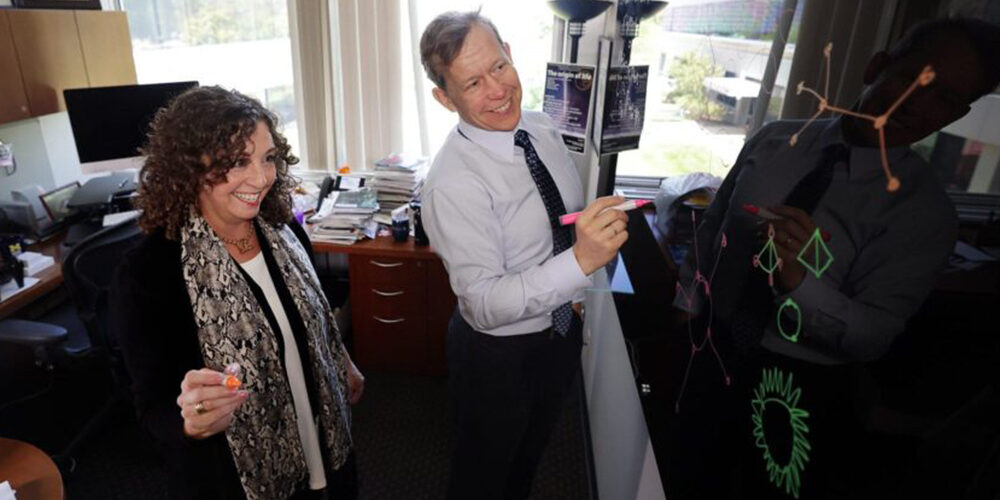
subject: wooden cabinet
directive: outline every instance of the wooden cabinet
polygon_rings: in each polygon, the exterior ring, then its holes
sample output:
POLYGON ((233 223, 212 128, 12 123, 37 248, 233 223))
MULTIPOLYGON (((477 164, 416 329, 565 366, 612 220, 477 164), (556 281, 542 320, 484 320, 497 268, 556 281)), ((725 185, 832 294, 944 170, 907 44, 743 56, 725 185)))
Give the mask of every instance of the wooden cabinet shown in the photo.
POLYGON ((4 10, 0 10, 0 123, 20 120, 31 117, 16 52, 14 48, 13 39, 9 20, 4 10))
POLYGON ((62 90, 69 88, 135 84, 137 80, 127 19, 125 12, 13 9, 0 11, 0 92, 4 97, 0 106, 0 123, 66 110, 62 90))
POLYGON ((440 259, 427 247, 415 247, 411 240, 405 243, 397 243, 385 236, 346 247, 316 242, 313 247, 316 252, 347 253, 355 355, 355 361, 362 370, 373 370, 429 375, 442 375, 446 374, 445 343, 448 323, 456 305, 456 299, 451 290, 446 272, 440 259))

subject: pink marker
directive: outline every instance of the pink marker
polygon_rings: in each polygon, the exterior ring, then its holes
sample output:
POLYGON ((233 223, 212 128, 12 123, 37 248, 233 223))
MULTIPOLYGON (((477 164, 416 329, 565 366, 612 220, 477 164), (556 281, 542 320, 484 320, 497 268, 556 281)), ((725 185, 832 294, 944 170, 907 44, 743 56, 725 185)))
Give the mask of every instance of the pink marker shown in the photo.
POLYGON ((766 208, 758 207, 752 204, 743 204, 742 207, 744 210, 752 215, 754 215, 766 220, 783 220, 784 218, 770 211, 766 208))
MULTIPOLYGON (((604 210, 614 209, 624 211, 629 211, 643 206, 652 202, 653 200, 641 199, 639 200, 630 200, 604 210)), ((574 224, 581 214, 583 212, 575 212, 560 216, 559 221, 562 226, 574 224)))
MULTIPOLYGON (((784 217, 778 215, 765 208, 756 206, 752 204, 747 203, 742 205, 742 207, 746 212, 766 220, 777 221, 784 220, 784 217)), ((824 241, 829 242, 831 238, 831 234, 824 230, 821 230, 821 235, 824 241)))

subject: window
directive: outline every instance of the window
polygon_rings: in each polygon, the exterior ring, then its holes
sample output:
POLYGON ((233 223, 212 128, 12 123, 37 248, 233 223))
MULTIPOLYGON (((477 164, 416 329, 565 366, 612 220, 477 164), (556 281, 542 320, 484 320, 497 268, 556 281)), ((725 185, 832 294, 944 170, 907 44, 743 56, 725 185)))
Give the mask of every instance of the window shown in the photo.
MULTIPOLYGON (((642 23, 631 54, 631 65, 650 65, 643 136, 640 149, 620 153, 616 175, 631 177, 661 177, 702 171, 724 178, 743 145, 749 121, 752 116, 781 13, 782 0, 674 0, 657 16, 642 23)), ((786 88, 802 4, 796 13, 772 91, 767 121, 777 119, 786 88)))
POLYGON ((142 84, 189 80, 197 80, 202 85, 217 85, 253 96, 279 115, 282 131, 297 155, 299 148, 298 131, 296 121, 289 23, 286 0, 245 0, 238 2, 226 0, 122 0, 121 4, 129 19, 138 82, 142 84))
MULTIPOLYGON (((413 38, 418 41, 425 27, 438 15, 447 11, 467 11, 482 8, 481 13, 495 24, 501 36, 510 46, 514 64, 518 71, 523 89, 522 105, 524 109, 541 110, 545 78, 545 69, 551 55, 553 15, 546 2, 535 0, 516 0, 484 2, 480 0, 419 0, 413 2, 416 15, 416 32, 413 38)), ((457 115, 450 112, 435 101, 431 93, 434 85, 424 74, 418 58, 417 62, 408 57, 403 59, 404 122, 412 125, 404 128, 404 146, 407 151, 417 152, 421 150, 419 131, 421 126, 427 130, 431 155, 437 150, 457 122, 457 115), (418 118, 416 76, 422 80, 424 99, 426 103, 426 116, 422 123, 418 118), (419 72, 413 72, 415 63, 419 72)), ((420 48, 411 43, 410 36, 403 36, 401 49, 403 54, 418 52, 420 48)), ((409 8, 407 0, 401 0, 403 13, 409 8)), ((410 34, 409 25, 402 27, 404 33, 410 34)))

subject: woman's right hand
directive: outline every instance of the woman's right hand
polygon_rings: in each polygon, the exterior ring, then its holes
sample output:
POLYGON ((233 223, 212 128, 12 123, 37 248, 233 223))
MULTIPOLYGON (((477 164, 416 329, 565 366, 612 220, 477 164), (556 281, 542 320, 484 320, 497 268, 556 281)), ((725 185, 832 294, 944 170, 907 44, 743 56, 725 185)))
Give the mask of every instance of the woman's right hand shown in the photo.
POLYGON ((195 439, 204 439, 225 430, 232 421, 234 412, 248 397, 248 391, 227 388, 224 384, 225 373, 204 368, 199 370, 188 371, 181 383, 181 392, 177 400, 184 422, 183 431, 186 436, 195 439), (203 411, 199 413, 198 408, 199 402, 203 411))

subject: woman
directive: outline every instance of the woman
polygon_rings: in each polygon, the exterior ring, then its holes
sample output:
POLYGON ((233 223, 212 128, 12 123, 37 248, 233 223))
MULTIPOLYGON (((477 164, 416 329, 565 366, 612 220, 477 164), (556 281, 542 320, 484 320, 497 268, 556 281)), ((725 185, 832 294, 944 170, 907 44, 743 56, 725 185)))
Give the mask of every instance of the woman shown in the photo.
POLYGON ((310 260, 311 246, 302 228, 292 220, 290 192, 293 186, 287 165, 297 162, 284 138, 276 130, 276 117, 254 99, 216 87, 200 87, 183 93, 153 119, 138 190, 139 225, 147 234, 119 265, 112 294, 115 327, 133 382, 133 391, 140 422, 154 437, 166 457, 171 498, 352 498, 357 496, 348 403, 356 403, 363 389, 363 378, 347 354, 310 260), (239 389, 225 384, 224 368, 235 362, 241 367, 239 389))

